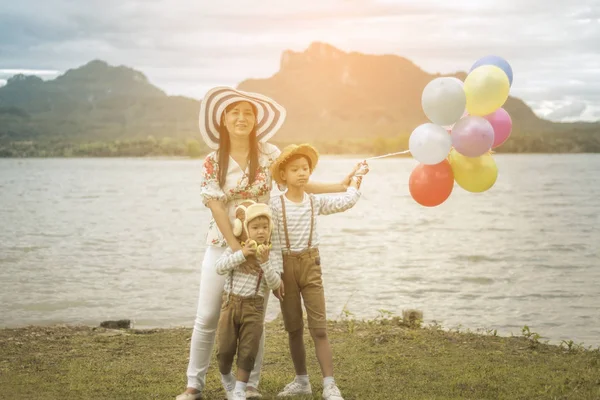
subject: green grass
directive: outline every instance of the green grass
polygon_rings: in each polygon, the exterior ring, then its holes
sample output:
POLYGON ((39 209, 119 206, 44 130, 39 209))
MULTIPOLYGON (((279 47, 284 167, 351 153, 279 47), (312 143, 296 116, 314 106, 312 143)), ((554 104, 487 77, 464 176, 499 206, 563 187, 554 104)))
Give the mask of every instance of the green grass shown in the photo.
MULTIPOLYGON (((520 337, 498 337, 491 331, 486 334, 447 332, 436 327, 412 328, 404 325, 400 319, 384 316, 374 321, 364 322, 347 319, 329 324, 330 339, 333 347, 336 380, 346 400, 363 399, 600 399, 600 350, 585 349, 572 343, 561 346, 539 343, 539 336, 527 328, 520 337)), ((0 399, 172 399, 184 389, 191 328, 115 331, 105 329, 74 326, 55 326, 0 330, 0 399)), ((266 398, 272 398, 294 375, 281 322, 277 320, 267 325, 267 344, 260 389, 266 398)), ((311 343, 307 335, 308 366, 315 399, 320 399, 322 381, 311 343)), ((207 378, 206 399, 224 399, 214 359, 207 378)))

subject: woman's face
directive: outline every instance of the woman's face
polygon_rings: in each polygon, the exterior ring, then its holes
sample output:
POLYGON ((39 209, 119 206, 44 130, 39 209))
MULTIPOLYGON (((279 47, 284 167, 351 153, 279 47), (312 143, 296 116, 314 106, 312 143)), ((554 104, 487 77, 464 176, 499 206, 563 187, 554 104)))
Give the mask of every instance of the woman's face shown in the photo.
POLYGON ((252 106, 247 102, 240 102, 228 111, 225 112, 225 125, 228 131, 231 136, 245 137, 249 136, 256 123, 256 118, 252 106))

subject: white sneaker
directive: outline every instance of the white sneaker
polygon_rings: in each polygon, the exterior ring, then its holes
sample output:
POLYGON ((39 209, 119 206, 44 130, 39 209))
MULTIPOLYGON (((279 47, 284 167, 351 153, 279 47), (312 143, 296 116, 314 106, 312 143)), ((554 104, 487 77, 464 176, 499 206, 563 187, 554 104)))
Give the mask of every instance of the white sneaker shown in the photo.
POLYGON ((278 393, 277 397, 284 397, 302 395, 312 395, 312 389, 310 383, 306 384, 301 384, 295 380, 290 383, 286 385, 282 391, 278 393))
POLYGON ((262 396, 258 389, 252 387, 248 387, 246 390, 246 399, 253 399, 262 398, 262 396))
POLYGON ((246 400, 246 393, 245 391, 241 391, 237 390, 239 391, 233 391, 231 400, 246 400))
POLYGON ((229 391, 225 389, 226 395, 227 400, 233 400, 233 390, 229 391))
POLYGON ((332 383, 324 387, 322 397, 325 400, 344 400, 338 387, 337 387, 335 383, 332 383))
POLYGON ((202 399, 202 397, 201 393, 192 394, 190 393, 182 393, 176 397, 176 400, 198 400, 202 399))

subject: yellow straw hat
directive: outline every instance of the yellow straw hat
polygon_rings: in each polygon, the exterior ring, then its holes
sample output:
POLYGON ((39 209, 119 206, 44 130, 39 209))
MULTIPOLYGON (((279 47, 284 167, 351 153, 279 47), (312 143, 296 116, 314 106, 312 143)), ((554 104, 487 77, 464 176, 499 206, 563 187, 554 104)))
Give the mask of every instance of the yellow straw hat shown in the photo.
POLYGON ((302 155, 307 157, 310 161, 311 174, 318 163, 319 155, 316 149, 312 146, 308 144, 299 144, 301 145, 292 144, 285 147, 277 159, 272 164, 270 168, 272 179, 279 184, 286 184, 281 178, 280 169, 289 158, 295 155, 302 155))

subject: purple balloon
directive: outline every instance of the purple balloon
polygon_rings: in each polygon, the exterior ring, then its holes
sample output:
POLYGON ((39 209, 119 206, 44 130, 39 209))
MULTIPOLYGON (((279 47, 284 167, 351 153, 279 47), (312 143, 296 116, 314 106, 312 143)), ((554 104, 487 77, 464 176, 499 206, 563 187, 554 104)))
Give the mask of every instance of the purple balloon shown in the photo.
POLYGON ((494 141, 492 147, 493 149, 503 144, 508 138, 512 130, 512 120, 510 116, 507 111, 502 108, 500 108, 493 113, 483 117, 490 122, 493 128, 494 132, 494 141))
POLYGON ((490 122, 484 118, 479 116, 468 116, 459 120, 452 129, 451 133, 452 145, 459 153, 467 157, 478 157, 484 154, 490 150, 494 141, 494 130, 490 122))

